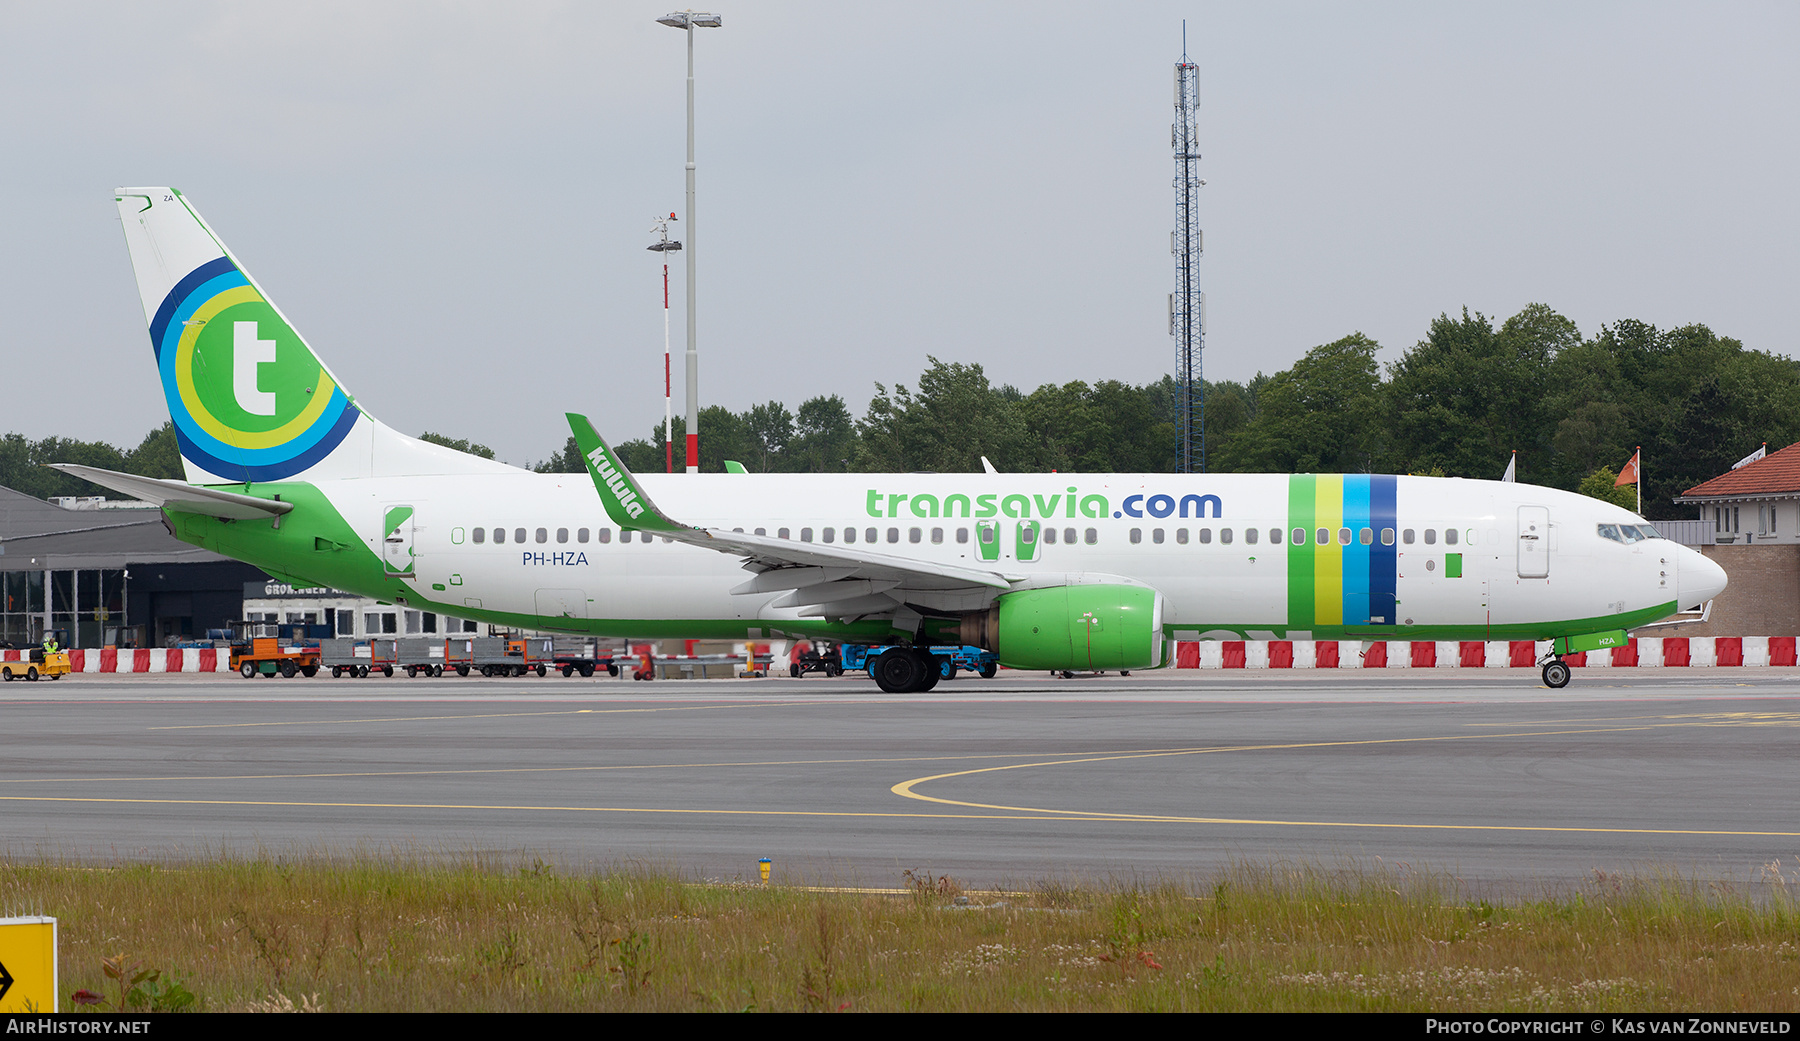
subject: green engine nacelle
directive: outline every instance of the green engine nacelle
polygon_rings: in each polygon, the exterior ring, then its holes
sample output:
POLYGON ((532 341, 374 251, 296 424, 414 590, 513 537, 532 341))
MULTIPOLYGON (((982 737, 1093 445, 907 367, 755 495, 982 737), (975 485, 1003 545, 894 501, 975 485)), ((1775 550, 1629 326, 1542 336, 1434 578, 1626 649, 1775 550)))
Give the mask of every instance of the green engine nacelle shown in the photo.
POLYGON ((996 652, 1000 663, 1012 668, 1059 670, 1124 670, 1154 667, 1162 662, 1164 598, 1153 589, 1125 584, 1092 584, 1033 589, 1004 594, 986 613, 964 617, 960 632, 963 642, 996 652))

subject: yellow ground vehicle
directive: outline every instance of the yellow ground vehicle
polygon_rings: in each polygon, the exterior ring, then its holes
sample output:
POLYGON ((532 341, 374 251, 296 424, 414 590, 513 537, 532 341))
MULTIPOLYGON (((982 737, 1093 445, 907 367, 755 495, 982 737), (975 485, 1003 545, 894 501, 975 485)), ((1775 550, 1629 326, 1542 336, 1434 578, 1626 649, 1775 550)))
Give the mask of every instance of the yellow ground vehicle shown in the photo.
POLYGON ((64 650, 48 652, 37 646, 24 655, 26 660, 0 662, 0 673, 7 682, 20 678, 32 681, 45 677, 55 680, 72 671, 68 652, 64 650))

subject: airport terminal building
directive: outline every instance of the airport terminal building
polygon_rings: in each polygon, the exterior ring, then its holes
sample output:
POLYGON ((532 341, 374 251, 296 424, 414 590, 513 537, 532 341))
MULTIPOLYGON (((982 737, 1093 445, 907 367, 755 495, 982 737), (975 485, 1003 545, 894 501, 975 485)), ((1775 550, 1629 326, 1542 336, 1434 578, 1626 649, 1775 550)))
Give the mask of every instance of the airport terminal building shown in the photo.
POLYGON ((271 578, 259 568, 183 543, 166 532, 159 509, 145 503, 97 499, 69 499, 52 502, 0 486, 0 646, 23 647, 41 643, 47 631, 60 631, 71 647, 162 647, 206 639, 208 633, 245 620, 285 625, 328 626, 335 635, 355 637, 476 633, 476 623, 390 605, 338 590, 297 587, 271 578))
POLYGON ((159 510, 147 504, 68 499, 65 506, 0 487, 0 642, 18 647, 40 643, 46 631, 60 630, 72 646, 154 647, 204 636, 207 630, 224 627, 241 618, 243 583, 268 580, 261 570, 178 541, 165 530, 159 510))

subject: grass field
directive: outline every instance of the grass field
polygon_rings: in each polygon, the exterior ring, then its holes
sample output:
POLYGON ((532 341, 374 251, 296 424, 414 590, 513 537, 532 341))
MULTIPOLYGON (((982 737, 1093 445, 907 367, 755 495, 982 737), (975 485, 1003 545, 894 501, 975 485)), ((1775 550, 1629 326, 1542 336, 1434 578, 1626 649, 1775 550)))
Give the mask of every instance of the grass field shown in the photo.
POLYGON ((165 865, 103 866, 0 860, 0 905, 60 919, 62 1009, 183 1008, 199 1011, 564 1010, 874 1011, 969 1010, 1793 1011, 1800 1008, 1800 907, 1789 894, 1800 873, 1774 863, 1743 885, 1597 875, 1579 891, 1535 901, 1470 902, 1450 880, 1393 866, 1332 869, 1246 866, 1195 886, 1085 887, 1046 883, 1015 894, 964 892, 953 879, 903 875, 892 892, 839 892, 746 883, 694 883, 667 873, 560 874, 541 863, 437 862, 399 858, 267 857, 165 865))

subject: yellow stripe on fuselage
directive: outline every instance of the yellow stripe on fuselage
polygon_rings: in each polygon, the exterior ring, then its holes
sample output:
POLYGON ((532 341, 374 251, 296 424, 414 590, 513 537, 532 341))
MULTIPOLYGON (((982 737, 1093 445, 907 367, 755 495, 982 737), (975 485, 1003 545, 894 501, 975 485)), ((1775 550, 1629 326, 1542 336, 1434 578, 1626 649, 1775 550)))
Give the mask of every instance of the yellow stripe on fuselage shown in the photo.
POLYGON ((1323 528, 1328 532, 1326 544, 1314 546, 1314 607, 1315 623, 1322 625, 1343 625, 1343 554, 1336 537, 1343 520, 1343 475, 1320 475, 1316 476, 1313 531, 1306 533, 1316 541, 1316 529, 1323 528))

